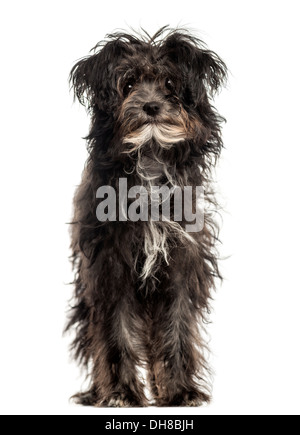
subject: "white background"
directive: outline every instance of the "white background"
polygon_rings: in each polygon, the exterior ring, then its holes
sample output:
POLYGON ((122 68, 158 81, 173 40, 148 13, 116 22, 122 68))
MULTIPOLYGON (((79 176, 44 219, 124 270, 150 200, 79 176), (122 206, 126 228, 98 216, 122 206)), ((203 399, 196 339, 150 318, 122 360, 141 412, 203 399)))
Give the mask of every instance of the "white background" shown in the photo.
POLYGON ((150 414, 177 413, 222 414, 291 414, 300 412, 300 339, 299 178, 300 143, 299 138, 299 41, 299 2, 290 0, 228 1, 119 1, 32 1, 1 1, 1 69, 1 184, 1 273, 0 278, 1 296, 0 319, 1 348, 0 412, 4 414, 150 414), (217 106, 228 122, 224 129, 225 150, 217 172, 223 206, 222 255, 231 257, 221 264, 225 282, 216 295, 210 330, 212 354, 211 363, 216 372, 214 402, 208 407, 197 410, 184 409, 106 410, 84 409, 67 403, 69 396, 81 388, 80 372, 69 360, 67 349, 69 339, 61 339, 67 302, 71 295, 71 287, 64 285, 72 280, 68 256, 69 237, 66 222, 70 221, 73 191, 80 178, 86 154, 83 137, 88 132, 88 120, 83 108, 72 104, 67 78, 74 61, 83 56, 107 33, 118 28, 143 27, 152 33, 165 24, 186 25, 199 31, 199 35, 227 62, 231 72, 229 85, 217 100, 217 106))

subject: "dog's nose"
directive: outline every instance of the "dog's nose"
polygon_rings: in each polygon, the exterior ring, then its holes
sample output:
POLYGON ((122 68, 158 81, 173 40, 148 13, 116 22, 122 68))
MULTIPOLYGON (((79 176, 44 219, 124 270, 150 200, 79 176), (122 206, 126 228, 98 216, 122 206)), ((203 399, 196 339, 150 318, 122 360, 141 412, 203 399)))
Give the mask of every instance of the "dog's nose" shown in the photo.
POLYGON ((155 101, 154 101, 146 103, 143 107, 143 110, 149 115, 154 117, 154 116, 158 115, 161 109, 161 104, 155 101))

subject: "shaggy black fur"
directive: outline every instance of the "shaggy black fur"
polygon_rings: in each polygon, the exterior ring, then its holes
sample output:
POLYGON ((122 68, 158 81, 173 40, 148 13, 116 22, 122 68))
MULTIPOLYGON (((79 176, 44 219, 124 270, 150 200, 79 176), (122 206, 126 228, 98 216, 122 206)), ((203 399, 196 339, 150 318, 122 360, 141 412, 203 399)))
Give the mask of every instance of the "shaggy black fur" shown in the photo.
POLYGON ((90 370, 91 386, 89 391, 75 396, 79 404, 99 406, 146 406, 148 402, 145 395, 143 383, 138 373, 138 366, 146 368, 153 398, 157 406, 198 406, 210 399, 210 390, 207 376, 209 371, 205 359, 205 346, 199 332, 206 320, 215 279, 219 274, 215 246, 217 230, 210 213, 206 213, 204 228, 201 232, 188 234, 184 231, 185 222, 175 225, 170 222, 98 222, 95 211, 100 201, 96 198, 97 189, 104 185, 114 186, 117 191, 119 178, 127 178, 129 186, 143 185, 149 188, 155 179, 154 185, 205 186, 207 203, 215 203, 210 188, 211 170, 222 149, 220 126, 223 120, 211 105, 211 98, 226 80, 226 66, 218 56, 187 31, 163 28, 152 38, 147 34, 140 36, 117 33, 95 47, 93 54, 77 62, 71 73, 71 82, 77 97, 88 109, 91 116, 91 128, 87 138, 89 154, 82 180, 75 197, 75 215, 72 227, 73 262, 76 273, 75 303, 67 329, 75 328, 76 336, 73 346, 76 359, 90 370))

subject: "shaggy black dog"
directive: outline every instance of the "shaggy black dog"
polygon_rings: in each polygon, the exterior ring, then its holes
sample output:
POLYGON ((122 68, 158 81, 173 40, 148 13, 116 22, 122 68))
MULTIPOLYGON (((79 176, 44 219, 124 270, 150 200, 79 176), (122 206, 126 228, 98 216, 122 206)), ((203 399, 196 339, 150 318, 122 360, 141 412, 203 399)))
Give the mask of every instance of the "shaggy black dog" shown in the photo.
MULTIPOLYGON (((120 180, 126 180, 128 187, 142 186, 151 193, 152 186, 181 187, 192 186, 194 193, 191 206, 195 213, 197 206, 196 187, 204 186, 206 205, 215 203, 210 187, 210 173, 222 148, 221 127, 222 119, 211 104, 212 95, 225 83, 227 74, 225 64, 214 52, 207 50, 204 44, 185 30, 171 30, 163 27, 154 37, 115 33, 94 48, 93 54, 77 62, 71 72, 71 83, 80 102, 87 107, 91 116, 91 129, 87 137, 89 154, 82 180, 75 197, 75 215, 72 225, 72 246, 74 267, 76 271, 76 300, 67 329, 74 327, 77 332, 73 347, 77 360, 88 369, 91 380, 90 391, 75 396, 79 404, 99 406, 148 406, 144 384, 138 369, 143 366, 148 372, 148 381, 154 403, 158 406, 198 406, 210 400, 209 371, 205 358, 206 348, 201 331, 209 313, 209 304, 216 277, 220 277, 216 251, 217 229, 210 213, 206 212, 200 232, 186 232, 187 219, 182 215, 180 223, 175 221, 173 203, 170 219, 165 218, 160 210, 160 219, 134 220, 126 219, 128 209, 109 213, 106 220, 100 220, 96 210, 99 205, 99 188, 104 185, 113 188, 120 203, 125 192, 120 192, 120 180)), ((175 196, 174 190, 170 190, 170 200, 175 196)), ((133 204, 130 199, 126 207, 133 204)))

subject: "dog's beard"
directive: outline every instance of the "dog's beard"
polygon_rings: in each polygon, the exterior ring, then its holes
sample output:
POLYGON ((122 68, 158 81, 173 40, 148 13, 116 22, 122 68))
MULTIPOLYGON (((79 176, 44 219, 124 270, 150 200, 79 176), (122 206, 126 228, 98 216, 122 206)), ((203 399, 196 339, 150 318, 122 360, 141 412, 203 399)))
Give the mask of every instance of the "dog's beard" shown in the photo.
POLYGON ((176 175, 176 166, 172 150, 175 145, 181 147, 180 141, 184 147, 184 142, 194 139, 196 135, 200 132, 202 127, 199 121, 188 116, 187 112, 183 109, 173 108, 174 115, 172 117, 169 110, 168 115, 163 115, 154 120, 144 121, 144 117, 136 111, 136 115, 125 119, 121 131, 122 154, 127 155, 130 161, 134 164, 131 173, 135 172, 142 180, 159 182, 163 179, 173 185, 179 184, 176 175))
POLYGON ((164 123, 150 123, 142 126, 135 131, 130 133, 123 139, 123 143, 131 145, 130 149, 126 152, 130 153, 133 151, 135 151, 145 144, 153 140, 157 143, 163 148, 170 149, 175 143, 186 140, 187 136, 187 132, 185 126, 182 124, 173 124, 175 125, 164 123))

